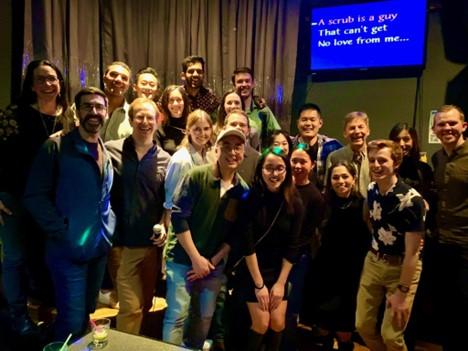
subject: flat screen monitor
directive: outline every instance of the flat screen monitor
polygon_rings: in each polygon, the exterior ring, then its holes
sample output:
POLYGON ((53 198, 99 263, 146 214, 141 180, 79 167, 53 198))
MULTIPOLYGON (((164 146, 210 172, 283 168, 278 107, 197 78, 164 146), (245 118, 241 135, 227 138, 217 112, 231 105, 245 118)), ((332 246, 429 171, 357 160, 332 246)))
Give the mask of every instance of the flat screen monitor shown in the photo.
POLYGON ((366 73, 373 74, 394 76, 398 72, 404 75, 419 74, 424 67, 425 60, 427 9, 427 0, 381 0, 327 7, 312 7, 311 12, 311 35, 310 68, 313 76, 320 78, 358 77, 366 73))

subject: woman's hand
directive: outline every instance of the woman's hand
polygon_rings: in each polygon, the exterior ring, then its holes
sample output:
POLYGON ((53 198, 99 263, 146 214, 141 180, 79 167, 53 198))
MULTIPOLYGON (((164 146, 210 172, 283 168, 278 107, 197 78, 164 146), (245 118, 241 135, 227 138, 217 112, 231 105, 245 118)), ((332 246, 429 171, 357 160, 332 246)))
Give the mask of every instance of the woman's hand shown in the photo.
POLYGON ((270 311, 274 310, 279 306, 283 299, 284 295, 285 285, 277 282, 276 282, 271 289, 270 294, 270 311))
POLYGON ((255 288, 255 294, 261 310, 266 312, 269 311, 270 298, 269 295, 268 289, 264 284, 263 287, 260 289, 255 288))

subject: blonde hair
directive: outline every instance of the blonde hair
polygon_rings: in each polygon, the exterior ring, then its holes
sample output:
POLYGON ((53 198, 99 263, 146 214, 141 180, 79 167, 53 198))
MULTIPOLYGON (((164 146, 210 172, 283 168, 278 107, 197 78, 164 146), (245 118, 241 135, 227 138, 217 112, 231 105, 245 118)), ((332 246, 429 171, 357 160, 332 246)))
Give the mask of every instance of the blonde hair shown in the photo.
MULTIPOLYGON (((464 122, 465 118, 464 114, 460 107, 459 107, 455 105, 447 104, 449 105, 443 105, 437 110, 436 115, 440 113, 445 113, 455 110, 459 113, 461 121, 464 122)), ((433 127, 435 124, 435 119, 436 121, 435 117, 433 121, 433 127)))
POLYGON ((152 100, 144 97, 139 97, 141 98, 136 98, 130 105, 128 112, 128 115, 131 121, 133 119, 135 111, 137 105, 148 104, 150 104, 154 109, 156 113, 155 118, 157 119, 160 113, 159 109, 156 103, 152 100))
POLYGON ((355 119, 361 119, 365 122, 368 127, 369 125, 369 119, 368 115, 364 112, 358 111, 354 111, 349 113, 344 117, 344 128, 352 121, 355 119))
MULTIPOLYGON (((185 136, 181 142, 180 145, 185 147, 191 142, 189 130, 194 124, 201 120, 203 120, 207 121, 213 131, 213 123, 209 114, 206 112, 200 109, 196 109, 196 110, 190 113, 187 118, 186 128, 186 132, 185 136)), ((208 147, 211 147, 213 143, 211 138, 207 144, 208 147)))

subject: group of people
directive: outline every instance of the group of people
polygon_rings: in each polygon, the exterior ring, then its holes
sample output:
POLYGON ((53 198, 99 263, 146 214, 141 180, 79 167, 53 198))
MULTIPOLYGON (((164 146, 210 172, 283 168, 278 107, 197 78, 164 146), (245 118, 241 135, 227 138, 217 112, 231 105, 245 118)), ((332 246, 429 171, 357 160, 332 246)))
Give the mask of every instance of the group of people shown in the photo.
POLYGON ((298 135, 292 137, 282 129, 263 98, 254 95, 255 79, 248 66, 235 69, 232 76, 233 89, 220 98, 203 85, 205 62, 200 56, 189 56, 182 62, 182 85, 170 85, 162 90, 156 71, 149 67, 139 70, 129 95, 132 73, 127 64, 117 61, 108 65, 103 75, 104 90, 88 86, 78 92, 71 107, 66 100, 66 89, 61 71, 48 60, 33 61, 27 67, 20 104, 12 110, 14 130, 2 141, 1 158, 0 226, 3 251, 3 282, 14 331, 24 336, 37 328, 27 314, 27 298, 35 297, 58 308, 53 337, 62 341, 71 333, 75 339, 85 334, 107 269, 113 288, 107 294, 109 303, 119 308, 116 329, 138 335, 152 304, 158 279, 165 276, 167 308, 163 317, 163 341, 198 349, 211 337, 214 350, 297 350, 298 320, 311 319, 321 336, 323 350, 332 350, 336 338, 339 350, 353 350, 353 334, 356 330, 371 350, 406 350, 404 335, 425 260, 436 258, 423 255, 425 243, 436 246, 438 264, 444 267, 438 299, 451 317, 444 320, 443 350, 459 350, 467 324, 464 315, 468 311, 467 162, 466 124, 462 110, 453 105, 439 108, 432 127, 443 147, 433 158, 434 173, 429 165, 421 161, 416 130, 402 122, 394 126, 387 139, 367 141, 370 131, 368 114, 358 111, 347 114, 344 120, 345 147, 338 140, 318 133, 325 122, 318 104, 304 103, 297 116, 298 135))

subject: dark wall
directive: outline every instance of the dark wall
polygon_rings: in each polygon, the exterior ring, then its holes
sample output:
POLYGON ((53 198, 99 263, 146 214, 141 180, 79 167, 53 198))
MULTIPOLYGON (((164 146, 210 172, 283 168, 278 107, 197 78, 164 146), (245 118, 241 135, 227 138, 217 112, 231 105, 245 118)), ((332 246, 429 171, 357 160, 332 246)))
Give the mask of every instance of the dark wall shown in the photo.
POLYGON ((12 23, 11 8, 11 0, 2 0, 0 3, 0 73, 1 80, 0 89, 0 108, 2 108, 9 104, 10 100, 11 78, 11 53, 12 49, 11 42, 11 27, 12 23))
MULTIPOLYGON (((365 80, 323 82, 317 83, 308 81, 303 75, 298 80, 295 104, 296 107, 305 101, 320 104, 324 114, 324 122, 323 133, 343 140, 343 118, 346 113, 355 110, 366 111, 370 117, 371 139, 387 137, 392 126, 399 121, 412 123, 415 100, 417 78, 365 80)), ((421 80, 419 107, 416 114, 416 127, 420 136, 422 150, 430 155, 441 146, 428 143, 429 115, 432 109, 436 109, 445 102, 447 84, 466 66, 450 62, 445 58, 440 18, 438 12, 431 12, 428 19, 427 62, 421 80)), ((307 65, 307 57, 303 56, 303 62, 298 64, 307 65)))

